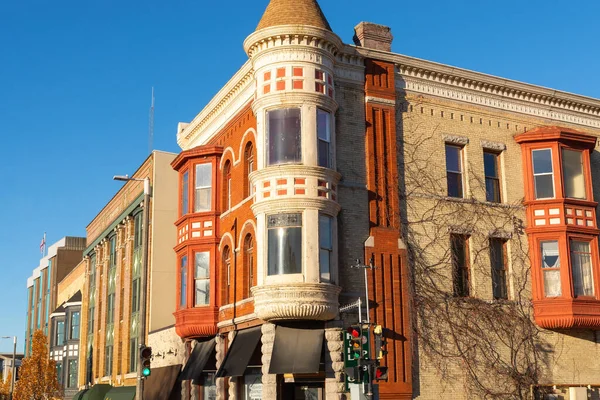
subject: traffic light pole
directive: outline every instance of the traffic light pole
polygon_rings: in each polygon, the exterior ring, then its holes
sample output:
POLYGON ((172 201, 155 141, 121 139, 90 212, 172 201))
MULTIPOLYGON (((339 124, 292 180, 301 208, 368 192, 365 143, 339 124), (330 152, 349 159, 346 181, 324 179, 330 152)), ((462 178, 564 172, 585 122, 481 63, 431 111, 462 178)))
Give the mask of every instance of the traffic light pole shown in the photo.
POLYGON ((144 193, 143 218, 142 223, 143 227, 142 244, 142 258, 140 284, 140 320, 137 357, 138 355, 137 371, 136 400, 143 400, 144 379, 141 372, 143 368, 140 356, 140 349, 145 346, 146 317, 147 301, 147 284, 149 257, 148 258, 149 248, 149 230, 150 208, 151 187, 149 178, 144 178, 144 193))

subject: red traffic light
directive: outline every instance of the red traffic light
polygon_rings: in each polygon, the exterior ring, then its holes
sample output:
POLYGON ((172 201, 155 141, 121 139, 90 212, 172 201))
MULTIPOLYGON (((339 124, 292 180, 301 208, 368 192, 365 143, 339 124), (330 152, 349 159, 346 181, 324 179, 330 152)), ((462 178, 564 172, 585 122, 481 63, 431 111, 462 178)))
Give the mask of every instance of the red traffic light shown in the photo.
POLYGON ((141 350, 140 354, 141 358, 146 359, 147 359, 151 358, 152 354, 152 348, 150 347, 143 347, 141 350))
POLYGON ((358 338, 361 334, 360 329, 356 327, 352 326, 347 328, 347 332, 354 338, 358 338))

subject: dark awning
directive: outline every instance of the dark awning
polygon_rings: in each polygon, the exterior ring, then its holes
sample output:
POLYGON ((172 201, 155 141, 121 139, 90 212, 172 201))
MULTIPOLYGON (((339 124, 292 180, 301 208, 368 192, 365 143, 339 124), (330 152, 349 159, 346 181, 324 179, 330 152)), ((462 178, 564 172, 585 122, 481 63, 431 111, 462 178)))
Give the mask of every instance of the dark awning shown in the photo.
POLYGON ((243 376, 246 368, 261 338, 261 326, 239 331, 229 347, 222 365, 217 372, 216 377, 228 377, 243 376))
POLYGON ((304 373, 318 373, 322 350, 324 332, 324 328, 294 328, 282 326, 277 326, 275 333, 275 337, 269 370, 269 374, 304 373))
POLYGON ((204 342, 198 342, 195 346, 180 376, 180 380, 186 380, 199 379, 206 364, 215 351, 215 338, 204 342))
POLYGON ((81 400, 83 399, 83 395, 87 392, 87 388, 76 393, 72 398, 72 400, 81 400))
POLYGON ((123 387, 114 387, 109 390, 105 395, 104 400, 134 400, 136 393, 136 386, 125 386, 123 387))
POLYGON ((108 384, 97 384, 88 389, 81 398, 81 400, 103 400, 106 393, 113 387, 108 384))
POLYGON ((143 395, 144 400, 165 400, 169 398, 173 388, 181 369, 181 364, 167 366, 153 369, 151 375, 145 379, 143 395))

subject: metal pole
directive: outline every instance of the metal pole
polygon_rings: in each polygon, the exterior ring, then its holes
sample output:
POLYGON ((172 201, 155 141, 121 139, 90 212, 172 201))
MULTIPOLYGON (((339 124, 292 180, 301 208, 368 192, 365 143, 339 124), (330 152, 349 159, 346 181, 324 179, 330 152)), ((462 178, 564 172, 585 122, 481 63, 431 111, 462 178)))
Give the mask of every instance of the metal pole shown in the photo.
MULTIPOLYGON (((142 258, 140 284, 140 310, 139 345, 139 349, 145 344, 146 319, 147 295, 147 277, 148 271, 149 231, 150 205, 151 189, 149 178, 144 178, 144 202, 143 219, 142 223, 143 227, 142 242, 142 258)), ((138 356, 137 371, 136 400, 143 400, 143 393, 144 381, 142 375, 142 367, 138 350, 137 355, 138 356)))
POLYGON ((10 391, 9 396, 9 400, 12 400, 13 397, 16 372, 16 356, 17 342, 17 338, 18 337, 14 336, 14 344, 12 362, 12 373, 10 391))

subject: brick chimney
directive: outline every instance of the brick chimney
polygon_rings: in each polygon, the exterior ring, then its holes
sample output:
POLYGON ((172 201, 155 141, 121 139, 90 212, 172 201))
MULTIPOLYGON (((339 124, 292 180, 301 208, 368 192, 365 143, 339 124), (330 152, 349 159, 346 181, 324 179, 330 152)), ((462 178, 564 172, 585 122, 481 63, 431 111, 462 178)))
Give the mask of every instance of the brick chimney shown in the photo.
POLYGON ((391 45, 393 38, 390 27, 389 27, 368 22, 360 22, 355 28, 354 42, 357 46, 384 51, 391 52, 391 45))

